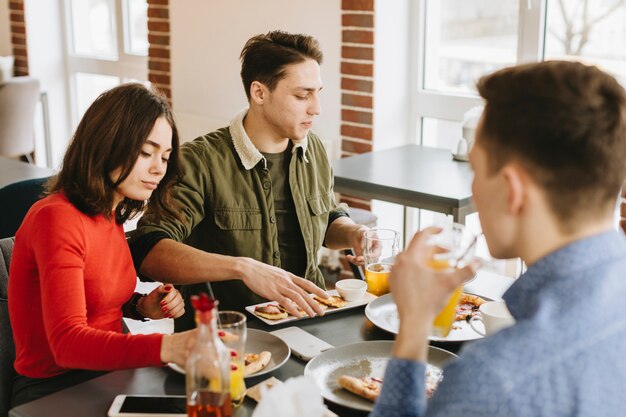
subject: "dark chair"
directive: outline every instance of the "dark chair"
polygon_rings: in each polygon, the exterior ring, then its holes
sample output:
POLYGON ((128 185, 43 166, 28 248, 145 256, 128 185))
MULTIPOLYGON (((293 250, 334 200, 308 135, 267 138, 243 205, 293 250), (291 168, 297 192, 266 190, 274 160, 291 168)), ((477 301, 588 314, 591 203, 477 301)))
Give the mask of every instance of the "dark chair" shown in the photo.
POLYGON ((13 364, 15 357, 15 349, 11 325, 9 318, 8 307, 8 276, 9 266, 13 248, 14 240, 11 236, 10 238, 0 239, 0 417, 6 417, 9 411, 13 380, 15 373, 13 364))
POLYGON ((30 179, 17 182, 6 186, 0 189, 0 220, 0 239, 8 237, 14 236, 31 206, 42 197, 45 183, 48 181, 49 177, 30 179))

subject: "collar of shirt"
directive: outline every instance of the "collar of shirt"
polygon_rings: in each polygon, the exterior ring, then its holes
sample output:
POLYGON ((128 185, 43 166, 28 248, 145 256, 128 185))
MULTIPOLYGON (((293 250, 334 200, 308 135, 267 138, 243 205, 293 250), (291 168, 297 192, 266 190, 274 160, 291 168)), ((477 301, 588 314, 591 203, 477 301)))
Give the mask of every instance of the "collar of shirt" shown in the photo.
POLYGON ((573 242, 543 257, 528 268, 506 292, 503 296, 511 313, 517 320, 530 317, 538 307, 541 292, 549 287, 573 285, 569 281, 586 276, 579 273, 588 268, 604 264, 617 257, 622 257, 626 250, 626 242, 623 235, 615 230, 611 230, 573 242))
MULTIPOLYGON (((239 112, 231 122, 229 126, 229 130, 231 135, 236 152, 246 170, 249 170, 256 166, 262 160, 264 163, 266 169, 267 167, 267 162, 264 156, 255 146, 247 134, 243 126, 243 120, 249 109, 245 108, 239 112)), ((293 145, 292 153, 297 151, 298 147, 302 149, 301 155, 303 156, 303 160, 307 163, 306 152, 309 138, 305 137, 299 140, 295 140, 291 139, 293 145)))

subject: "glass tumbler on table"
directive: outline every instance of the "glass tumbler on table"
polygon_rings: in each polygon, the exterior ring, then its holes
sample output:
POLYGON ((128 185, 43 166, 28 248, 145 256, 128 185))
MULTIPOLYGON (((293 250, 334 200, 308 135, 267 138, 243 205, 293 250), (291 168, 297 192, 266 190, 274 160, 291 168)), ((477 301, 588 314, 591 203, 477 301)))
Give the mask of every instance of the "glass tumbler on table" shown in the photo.
MULTIPOLYGON (((429 244, 434 247, 433 252, 427 263, 430 268, 441 271, 452 270, 466 266, 473 260, 477 237, 463 225, 454 223, 452 224, 443 226, 441 232, 430 237, 429 244)), ((447 337, 455 320, 456 313, 456 309, 462 290, 462 286, 456 288, 444 307, 436 317, 433 323, 433 335, 437 337, 447 337)))
POLYGON ((371 229, 365 233, 364 259, 365 257, 365 277, 367 284, 367 291, 375 295, 380 296, 389 293, 389 278, 393 262, 400 249, 400 236, 399 232, 389 229, 371 229))
POLYGON ((218 329, 218 333, 221 340, 229 351, 231 366, 231 370, 230 387, 233 406, 237 407, 242 403, 245 397, 246 386, 244 380, 244 371, 245 365, 244 361, 245 347, 247 336, 246 316, 239 312, 226 310, 219 312, 218 329))

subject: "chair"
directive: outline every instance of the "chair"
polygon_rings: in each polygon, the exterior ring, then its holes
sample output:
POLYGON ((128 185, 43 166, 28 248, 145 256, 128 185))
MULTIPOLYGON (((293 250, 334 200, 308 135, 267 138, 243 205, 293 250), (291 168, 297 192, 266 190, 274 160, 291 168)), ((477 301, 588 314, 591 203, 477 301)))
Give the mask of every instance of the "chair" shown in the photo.
POLYGON ((40 85, 37 79, 30 77, 13 77, 0 84, 0 155, 13 158, 20 157, 25 157, 28 162, 33 163, 32 156, 35 149, 34 128, 35 108, 40 96, 40 85))
POLYGON ((11 237, 0 240, 0 417, 4 417, 8 415, 11 397, 13 380, 15 373, 13 364, 15 359, 15 349, 11 325, 9 318, 8 305, 8 276, 9 266, 13 248, 14 238, 11 237))
POLYGON ((17 182, 0 188, 0 202, 11 202, 7 204, 0 204, 0 239, 13 236, 15 235, 26 214, 32 205, 41 198, 44 191, 44 186, 50 177, 43 177, 45 178, 30 179, 17 182))

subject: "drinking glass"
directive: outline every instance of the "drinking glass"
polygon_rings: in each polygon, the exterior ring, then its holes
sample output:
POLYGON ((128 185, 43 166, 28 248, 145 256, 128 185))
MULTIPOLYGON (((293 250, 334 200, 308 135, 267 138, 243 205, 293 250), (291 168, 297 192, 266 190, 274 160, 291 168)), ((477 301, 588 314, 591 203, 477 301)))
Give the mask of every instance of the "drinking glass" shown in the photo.
MULTIPOLYGON (((429 244, 434 248, 431 256, 428 260, 428 267, 441 271, 451 270, 464 267, 474 259, 475 245, 477 237, 462 224, 453 223, 443 226, 441 232, 430 237, 429 244)), ((436 317, 433 323, 433 332, 435 337, 447 337, 452 327, 456 314, 456 309, 462 290, 462 286, 459 286, 453 293, 442 310, 436 317)))
POLYGON ((233 406, 237 407, 242 404, 245 394, 246 388, 244 380, 244 371, 245 365, 244 361, 245 345, 247 334, 246 316, 240 312, 225 310, 219 312, 218 321, 218 334, 224 345, 228 348, 231 360, 231 395, 233 406))
POLYGON ((365 275, 367 284, 368 292, 378 296, 389 293, 389 278, 392 265, 395 257, 399 253, 400 240, 400 236, 399 232, 389 229, 371 229, 365 233, 364 259, 365 257, 365 275))

